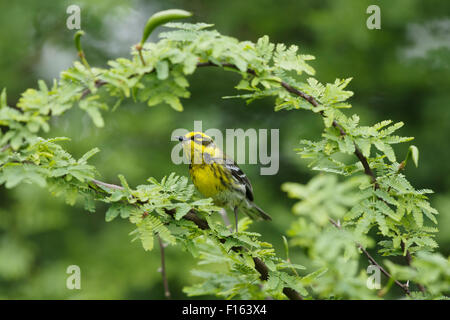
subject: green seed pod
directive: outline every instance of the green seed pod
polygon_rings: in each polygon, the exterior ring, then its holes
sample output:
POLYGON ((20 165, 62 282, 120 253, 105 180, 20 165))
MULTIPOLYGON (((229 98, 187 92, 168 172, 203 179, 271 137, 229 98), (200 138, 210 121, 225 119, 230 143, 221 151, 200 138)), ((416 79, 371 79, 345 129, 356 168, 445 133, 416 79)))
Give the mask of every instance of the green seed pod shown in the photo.
POLYGON ((407 156, 407 160, 408 159, 410 155, 416 167, 418 167, 419 155, 419 151, 417 147, 413 145, 412 144, 409 148, 407 156))
POLYGON ((74 36, 74 40, 75 46, 78 52, 82 52, 81 41, 80 42, 81 36, 83 36, 85 34, 84 31, 80 30, 76 32, 74 36))
POLYGON ((158 12, 151 16, 148 21, 144 29, 143 36, 141 40, 140 45, 142 46, 150 35, 153 30, 160 25, 164 24, 173 20, 181 19, 191 17, 192 13, 184 10, 176 9, 169 9, 171 10, 166 10, 158 12))

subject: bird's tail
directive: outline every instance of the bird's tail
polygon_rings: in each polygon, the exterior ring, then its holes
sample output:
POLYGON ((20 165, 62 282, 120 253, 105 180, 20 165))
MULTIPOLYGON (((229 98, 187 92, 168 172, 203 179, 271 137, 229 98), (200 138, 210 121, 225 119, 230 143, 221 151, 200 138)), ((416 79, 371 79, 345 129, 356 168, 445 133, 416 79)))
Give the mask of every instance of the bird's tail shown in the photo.
POLYGON ((255 204, 253 203, 251 203, 247 206, 243 206, 242 211, 253 220, 261 220, 259 219, 268 220, 272 220, 271 217, 255 204))

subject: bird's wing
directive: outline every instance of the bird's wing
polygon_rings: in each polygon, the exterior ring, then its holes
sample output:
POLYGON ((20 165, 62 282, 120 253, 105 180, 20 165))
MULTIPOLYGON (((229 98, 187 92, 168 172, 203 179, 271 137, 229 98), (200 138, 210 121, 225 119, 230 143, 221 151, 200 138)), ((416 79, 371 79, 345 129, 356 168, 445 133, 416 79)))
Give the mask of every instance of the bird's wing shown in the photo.
POLYGON ((232 177, 240 184, 245 186, 245 195, 248 200, 253 201, 254 201, 253 190, 252 186, 249 179, 236 163, 231 159, 226 157, 222 158, 213 158, 214 162, 223 164, 231 173, 232 177))

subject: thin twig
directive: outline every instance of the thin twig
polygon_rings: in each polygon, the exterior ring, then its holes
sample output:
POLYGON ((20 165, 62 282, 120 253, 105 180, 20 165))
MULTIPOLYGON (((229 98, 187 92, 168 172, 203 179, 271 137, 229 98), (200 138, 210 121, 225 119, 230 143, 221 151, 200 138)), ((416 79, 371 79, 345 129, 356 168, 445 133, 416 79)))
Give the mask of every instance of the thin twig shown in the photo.
POLYGON ((0 152, 3 152, 10 148, 12 146, 9 144, 7 144, 1 148, 0 152))
POLYGON ((141 44, 137 44, 135 47, 138 52, 140 58, 143 66, 146 66, 146 64, 142 54, 142 50, 143 48, 141 44))
MULTIPOLYGON (((407 284, 404 284, 393 278, 391 274, 382 267, 368 252, 360 243, 356 243, 356 246, 365 254, 368 259, 372 264, 377 266, 377 267, 386 277, 394 280, 395 284, 401 288, 403 290, 404 290, 407 295, 411 295, 407 284)), ((329 218, 329 220, 336 228, 340 229, 342 228, 340 224, 331 218, 329 218)))
POLYGON ((106 183, 95 179, 90 180, 95 184, 101 187, 105 187, 107 188, 119 190, 123 190, 123 187, 118 185, 106 183))
MULTIPOLYGON (((414 269, 415 269, 412 265, 412 257, 409 251, 407 249, 406 253, 405 258, 408 266, 414 269)), ((416 283, 419 289, 422 293, 425 293, 426 291, 425 287, 421 284, 420 283, 416 283)), ((401 248, 403 252, 405 249, 405 244, 402 240, 401 243, 401 248)))
POLYGON ((165 255, 165 246, 162 240, 158 234, 159 246, 160 244, 161 264, 161 269, 160 269, 164 287, 164 292, 165 296, 167 299, 171 299, 171 294, 169 288, 168 282, 166 274, 165 255))
MULTIPOLYGON (((107 82, 105 81, 100 80, 96 80, 95 83, 95 87, 98 88, 102 86, 107 84, 107 82)), ((80 99, 84 99, 85 97, 91 93, 91 90, 88 88, 83 91, 81 96, 80 99)))

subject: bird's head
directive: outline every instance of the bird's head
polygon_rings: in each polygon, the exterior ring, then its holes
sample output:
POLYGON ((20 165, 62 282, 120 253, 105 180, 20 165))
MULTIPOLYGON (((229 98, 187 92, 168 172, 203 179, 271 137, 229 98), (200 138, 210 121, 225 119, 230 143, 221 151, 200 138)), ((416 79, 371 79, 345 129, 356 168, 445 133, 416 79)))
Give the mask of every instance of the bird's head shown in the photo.
POLYGON ((219 156, 220 150, 216 146, 213 139, 207 135, 201 132, 190 132, 185 135, 177 137, 182 144, 183 150, 185 155, 190 161, 190 163, 199 164, 204 163, 206 159, 215 157, 219 156))

